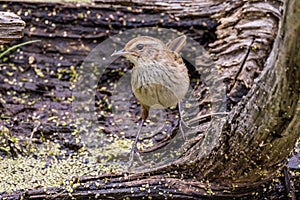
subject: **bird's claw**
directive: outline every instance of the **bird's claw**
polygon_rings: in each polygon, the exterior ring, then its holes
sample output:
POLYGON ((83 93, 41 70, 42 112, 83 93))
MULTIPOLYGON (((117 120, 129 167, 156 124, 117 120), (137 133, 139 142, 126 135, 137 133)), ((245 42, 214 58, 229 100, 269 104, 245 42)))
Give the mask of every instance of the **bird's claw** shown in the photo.
POLYGON ((133 160, 134 156, 135 153, 137 157, 141 164, 144 164, 144 162, 143 162, 141 157, 140 154, 139 149, 138 151, 137 147, 133 147, 130 152, 129 162, 129 166, 127 167, 131 168, 133 164, 133 160))
MULTIPOLYGON (((179 127, 180 131, 182 134, 183 139, 186 140, 186 137, 182 126, 182 122, 184 121, 180 120, 179 123, 179 127)), ((185 127, 187 127, 185 123, 186 122, 183 123, 185 127)))
POLYGON ((187 139, 183 129, 182 125, 183 123, 184 127, 189 129, 193 128, 195 128, 190 126, 181 118, 179 122, 179 128, 182 134, 184 140, 186 140, 187 139))

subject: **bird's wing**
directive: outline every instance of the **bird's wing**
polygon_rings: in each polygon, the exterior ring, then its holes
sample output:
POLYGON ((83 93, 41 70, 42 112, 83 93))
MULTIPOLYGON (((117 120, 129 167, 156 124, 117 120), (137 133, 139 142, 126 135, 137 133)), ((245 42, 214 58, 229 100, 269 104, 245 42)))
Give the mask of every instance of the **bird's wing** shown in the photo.
POLYGON ((169 49, 174 52, 179 53, 183 47, 186 43, 186 37, 187 36, 183 35, 181 36, 180 36, 171 41, 166 44, 169 49))

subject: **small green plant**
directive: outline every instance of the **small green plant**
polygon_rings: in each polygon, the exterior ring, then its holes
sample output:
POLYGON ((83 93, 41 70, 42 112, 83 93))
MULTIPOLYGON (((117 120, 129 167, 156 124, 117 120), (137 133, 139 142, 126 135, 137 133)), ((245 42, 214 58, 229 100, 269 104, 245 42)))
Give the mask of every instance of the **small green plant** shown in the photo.
POLYGON ((29 41, 15 45, 9 48, 0 54, 0 59, 7 54, 12 51, 23 46, 37 42, 39 42, 42 40, 31 40, 33 41, 29 41))

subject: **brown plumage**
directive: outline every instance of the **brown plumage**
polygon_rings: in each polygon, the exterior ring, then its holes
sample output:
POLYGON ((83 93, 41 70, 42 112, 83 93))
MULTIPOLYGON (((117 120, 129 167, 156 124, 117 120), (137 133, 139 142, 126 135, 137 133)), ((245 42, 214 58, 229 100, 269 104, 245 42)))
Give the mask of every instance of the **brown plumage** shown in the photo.
MULTIPOLYGON (((132 165, 134 153, 136 153, 140 161, 142 162, 136 146, 143 123, 148 117, 150 108, 166 108, 177 105, 187 92, 189 87, 189 78, 187 69, 179 53, 185 44, 186 38, 185 36, 181 36, 166 44, 155 38, 147 36, 140 36, 129 41, 123 49, 112 54, 112 56, 117 56, 121 55, 124 56, 134 64, 134 68, 132 70, 131 81, 132 91, 142 106, 142 120, 134 143, 130 155, 130 166, 132 165)), ((181 112, 179 109, 180 119, 181 121, 181 112)), ((180 120, 180 130, 182 131, 180 120)))

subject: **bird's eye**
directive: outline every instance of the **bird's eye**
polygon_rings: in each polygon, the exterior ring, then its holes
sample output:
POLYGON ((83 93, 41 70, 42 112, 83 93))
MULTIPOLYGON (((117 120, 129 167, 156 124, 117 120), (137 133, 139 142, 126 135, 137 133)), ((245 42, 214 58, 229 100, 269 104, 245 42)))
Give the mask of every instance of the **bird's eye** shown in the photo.
POLYGON ((140 43, 139 44, 138 43, 136 47, 138 50, 142 50, 144 47, 144 45, 140 43))

